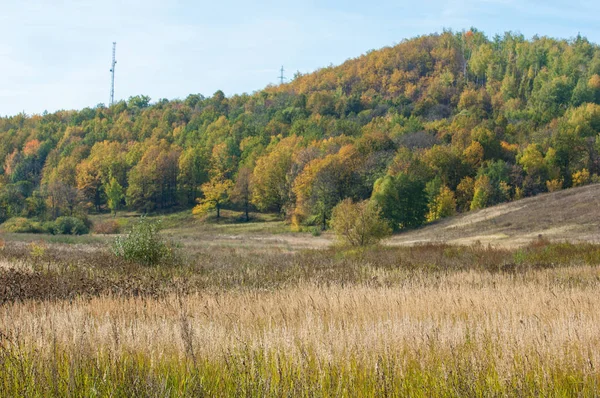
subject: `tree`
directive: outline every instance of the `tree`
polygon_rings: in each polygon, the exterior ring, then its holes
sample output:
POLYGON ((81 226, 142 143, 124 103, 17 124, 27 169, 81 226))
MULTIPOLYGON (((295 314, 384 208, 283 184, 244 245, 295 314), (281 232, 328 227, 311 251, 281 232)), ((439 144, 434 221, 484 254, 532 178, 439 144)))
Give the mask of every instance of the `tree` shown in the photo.
POLYGON ((172 146, 163 140, 157 143, 149 145, 136 165, 130 170, 128 179, 129 185, 127 192, 127 203, 130 207, 147 212, 155 210, 157 208, 168 208, 174 206, 177 201, 177 180, 179 173, 179 159, 181 151, 179 147, 172 146))
POLYGON ((124 198, 123 188, 115 178, 111 177, 109 184, 104 189, 106 193, 107 197, 108 207, 112 211, 114 216, 116 216, 118 208, 119 208, 121 203, 124 198))
POLYGON ((403 173, 401 173, 396 176, 387 176, 380 179, 375 183, 372 199, 379 205, 383 218, 387 220, 390 226, 394 230, 398 230, 420 226, 425 222, 427 213, 427 195, 425 191, 425 184, 420 180, 403 173))
POLYGON ((231 200, 235 203, 241 205, 244 210, 245 216, 245 221, 248 222, 250 220, 249 215, 249 208, 251 203, 252 191, 251 187, 252 183, 252 170, 247 167, 241 167, 238 173, 235 184, 233 187, 231 194, 231 200))
POLYGON ((203 184, 201 188, 204 196, 203 198, 198 200, 198 205, 194 207, 193 214, 198 215, 203 215, 211 211, 216 209, 217 213, 217 220, 220 219, 220 211, 222 207, 229 199, 230 192, 233 186, 233 182, 230 180, 218 176, 212 178, 209 182, 203 184))
POLYGON ((455 197, 454 192, 445 186, 440 189, 438 194, 430 204, 429 209, 430 209, 427 217, 427 221, 431 222, 439 219, 447 217, 452 216, 456 213, 456 209, 457 205, 455 197))
POLYGON ((454 189, 459 183, 466 173, 466 168, 459 152, 453 148, 448 146, 435 145, 423 154, 423 159, 430 167, 433 171, 435 175, 440 177, 443 184, 448 186, 454 189))
POLYGON ((199 189, 202 184, 208 180, 207 163, 199 147, 190 147, 182 152, 181 156, 179 158, 179 174, 177 178, 180 192, 182 192, 187 203, 191 204, 195 203, 198 196, 199 189))
POLYGON ((254 190, 253 188, 252 203, 262 210, 275 210, 279 213, 285 213, 286 208, 291 202, 291 192, 292 182, 289 177, 289 173, 292 165, 294 151, 298 145, 299 140, 295 135, 282 140, 273 146, 270 152, 258 159, 253 172, 254 190))
POLYGON ((582 170, 575 172, 572 177, 572 181, 573 187, 576 187, 586 185, 590 183, 590 174, 588 170, 586 169, 582 169, 582 170))
POLYGON ((55 219, 61 215, 65 215, 72 216, 74 213, 80 198, 80 192, 74 187, 60 181, 56 181, 49 184, 46 188, 46 193, 48 204, 50 208, 52 218, 55 219))
POLYGON ((475 181, 474 188, 474 193, 473 198, 470 205, 470 210, 482 209, 488 206, 491 202, 492 197, 493 193, 493 188, 490 179, 487 175, 482 175, 475 181))
POLYGON ((125 151, 121 143, 104 141, 95 144, 92 148, 89 156, 78 164, 76 168, 76 188, 81 191, 85 199, 98 211, 106 201, 106 193, 104 189, 109 183, 112 177, 116 178, 121 186, 126 183, 126 175, 127 167, 125 159, 125 151))
POLYGON ((82 194, 94 207, 96 211, 100 211, 100 207, 102 203, 102 188, 103 184, 99 169, 99 163, 88 160, 85 160, 77 165, 77 176, 76 174, 77 187, 82 193, 82 194))
POLYGON ((367 200, 357 203, 353 203, 351 199, 347 198, 336 205, 332 211, 332 215, 330 224, 339 240, 347 244, 353 246, 365 246, 377 243, 382 239, 391 234, 391 230, 386 221, 382 219, 380 210, 374 202, 367 200))
POLYGON ((296 197, 296 206, 294 214, 296 223, 307 220, 311 223, 320 224, 323 230, 327 227, 327 223, 331 216, 331 212, 335 205, 343 199, 352 196, 352 189, 358 185, 353 180, 354 175, 352 162, 355 152, 352 145, 346 145, 340 149, 338 153, 328 155, 323 158, 314 159, 307 164, 295 180, 293 191, 296 197))
POLYGON ((528 174, 532 176, 536 176, 545 175, 546 171, 546 164, 543 156, 537 145, 533 144, 529 144, 517 158, 519 164, 522 166, 524 171, 528 174))
POLYGON ((131 169, 128 175, 128 180, 129 184, 126 195, 127 206, 145 212, 153 211, 157 206, 160 189, 157 182, 157 176, 159 172, 156 161, 160 153, 160 149, 157 145, 153 145, 147 148, 139 162, 131 169))
POLYGON ((469 211, 471 203, 474 193, 474 188, 475 180, 470 177, 466 177, 458 184, 456 191, 457 208, 459 212, 469 211))

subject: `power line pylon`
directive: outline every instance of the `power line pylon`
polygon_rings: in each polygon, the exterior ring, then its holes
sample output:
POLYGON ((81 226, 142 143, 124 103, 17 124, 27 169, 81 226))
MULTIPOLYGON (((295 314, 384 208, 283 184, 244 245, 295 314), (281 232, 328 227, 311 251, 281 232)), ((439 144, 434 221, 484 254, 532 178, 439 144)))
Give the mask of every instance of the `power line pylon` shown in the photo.
POLYGON ((284 75, 284 71, 285 71, 283 66, 281 66, 280 72, 280 76, 278 77, 280 81, 280 84, 283 84, 285 80, 287 80, 285 76, 284 75))
POLYGON ((114 103, 114 87, 115 67, 117 62, 116 59, 116 42, 113 42, 112 57, 112 62, 110 71, 111 73, 111 80, 110 101, 110 105, 111 107, 114 103))

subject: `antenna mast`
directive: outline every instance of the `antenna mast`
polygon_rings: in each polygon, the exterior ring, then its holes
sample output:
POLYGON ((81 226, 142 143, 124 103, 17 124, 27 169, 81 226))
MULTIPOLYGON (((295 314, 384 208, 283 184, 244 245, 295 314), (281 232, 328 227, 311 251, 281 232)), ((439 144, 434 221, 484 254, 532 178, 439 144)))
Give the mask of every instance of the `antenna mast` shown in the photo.
POLYGON ((282 66, 281 65, 280 76, 278 77, 280 81, 280 84, 283 84, 286 79, 286 77, 284 77, 284 67, 282 66))
POLYGON ((114 85, 115 67, 117 62, 116 59, 116 42, 113 42, 112 57, 112 62, 110 71, 111 73, 111 82, 110 101, 110 105, 111 107, 114 103, 114 85))

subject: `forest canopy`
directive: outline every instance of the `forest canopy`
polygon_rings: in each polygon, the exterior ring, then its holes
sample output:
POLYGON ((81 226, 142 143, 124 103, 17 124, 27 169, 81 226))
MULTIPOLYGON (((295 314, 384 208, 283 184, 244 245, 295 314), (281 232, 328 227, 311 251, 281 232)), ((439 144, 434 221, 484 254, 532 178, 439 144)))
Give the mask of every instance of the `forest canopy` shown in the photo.
POLYGON ((600 48, 583 37, 561 40, 508 33, 490 38, 475 29, 417 37, 309 74, 297 74, 293 81, 253 93, 226 97, 220 90, 208 98, 195 93, 182 100, 152 100, 142 95, 107 106, 37 115, 21 114, 0 119, 0 223, 13 218, 28 218, 41 223, 64 217, 85 217, 88 213, 127 210, 147 212, 194 208, 197 214, 228 208, 275 212, 295 224, 327 227, 334 207, 344 199, 378 201, 391 229, 399 230, 460 212, 600 180, 600 48))

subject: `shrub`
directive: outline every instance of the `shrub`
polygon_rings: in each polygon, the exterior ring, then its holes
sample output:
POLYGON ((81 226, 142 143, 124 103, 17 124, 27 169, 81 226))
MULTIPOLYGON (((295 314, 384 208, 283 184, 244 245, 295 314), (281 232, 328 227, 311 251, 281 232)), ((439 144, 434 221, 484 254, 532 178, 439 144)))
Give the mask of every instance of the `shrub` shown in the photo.
POLYGON ((160 221, 154 222, 143 216, 134 224, 130 232, 125 236, 120 236, 115 239, 112 246, 112 250, 115 255, 129 261, 137 262, 146 265, 155 265, 161 263, 173 263, 176 257, 172 245, 167 244, 159 233, 160 225, 160 221))
POLYGON ((43 231, 43 233, 51 234, 54 235, 55 233, 55 223, 56 222, 52 221, 41 222, 41 228, 43 231))
POLYGON ((96 234, 118 234, 120 231, 120 227, 119 223, 115 220, 107 220, 109 221, 98 222, 94 224, 93 231, 96 234))
POLYGON ((379 208, 374 202, 366 201, 354 203, 350 199, 346 199, 341 202, 333 209, 330 224, 334 230, 338 239, 347 244, 353 246, 365 246, 377 243, 383 238, 391 234, 391 230, 386 221, 382 219, 379 208))
POLYGON ((84 221, 76 217, 63 216, 56 219, 54 223, 54 234, 63 234, 80 235, 89 233, 89 228, 84 221))
POLYGON ((20 217, 15 217, 6 221, 3 225, 4 231, 11 233, 44 233, 43 225, 38 222, 30 220, 26 218, 20 217))
POLYGON ((552 179, 554 180, 550 180, 546 181, 546 186, 549 192, 555 192, 561 190, 563 186, 563 180, 561 179, 552 179))

